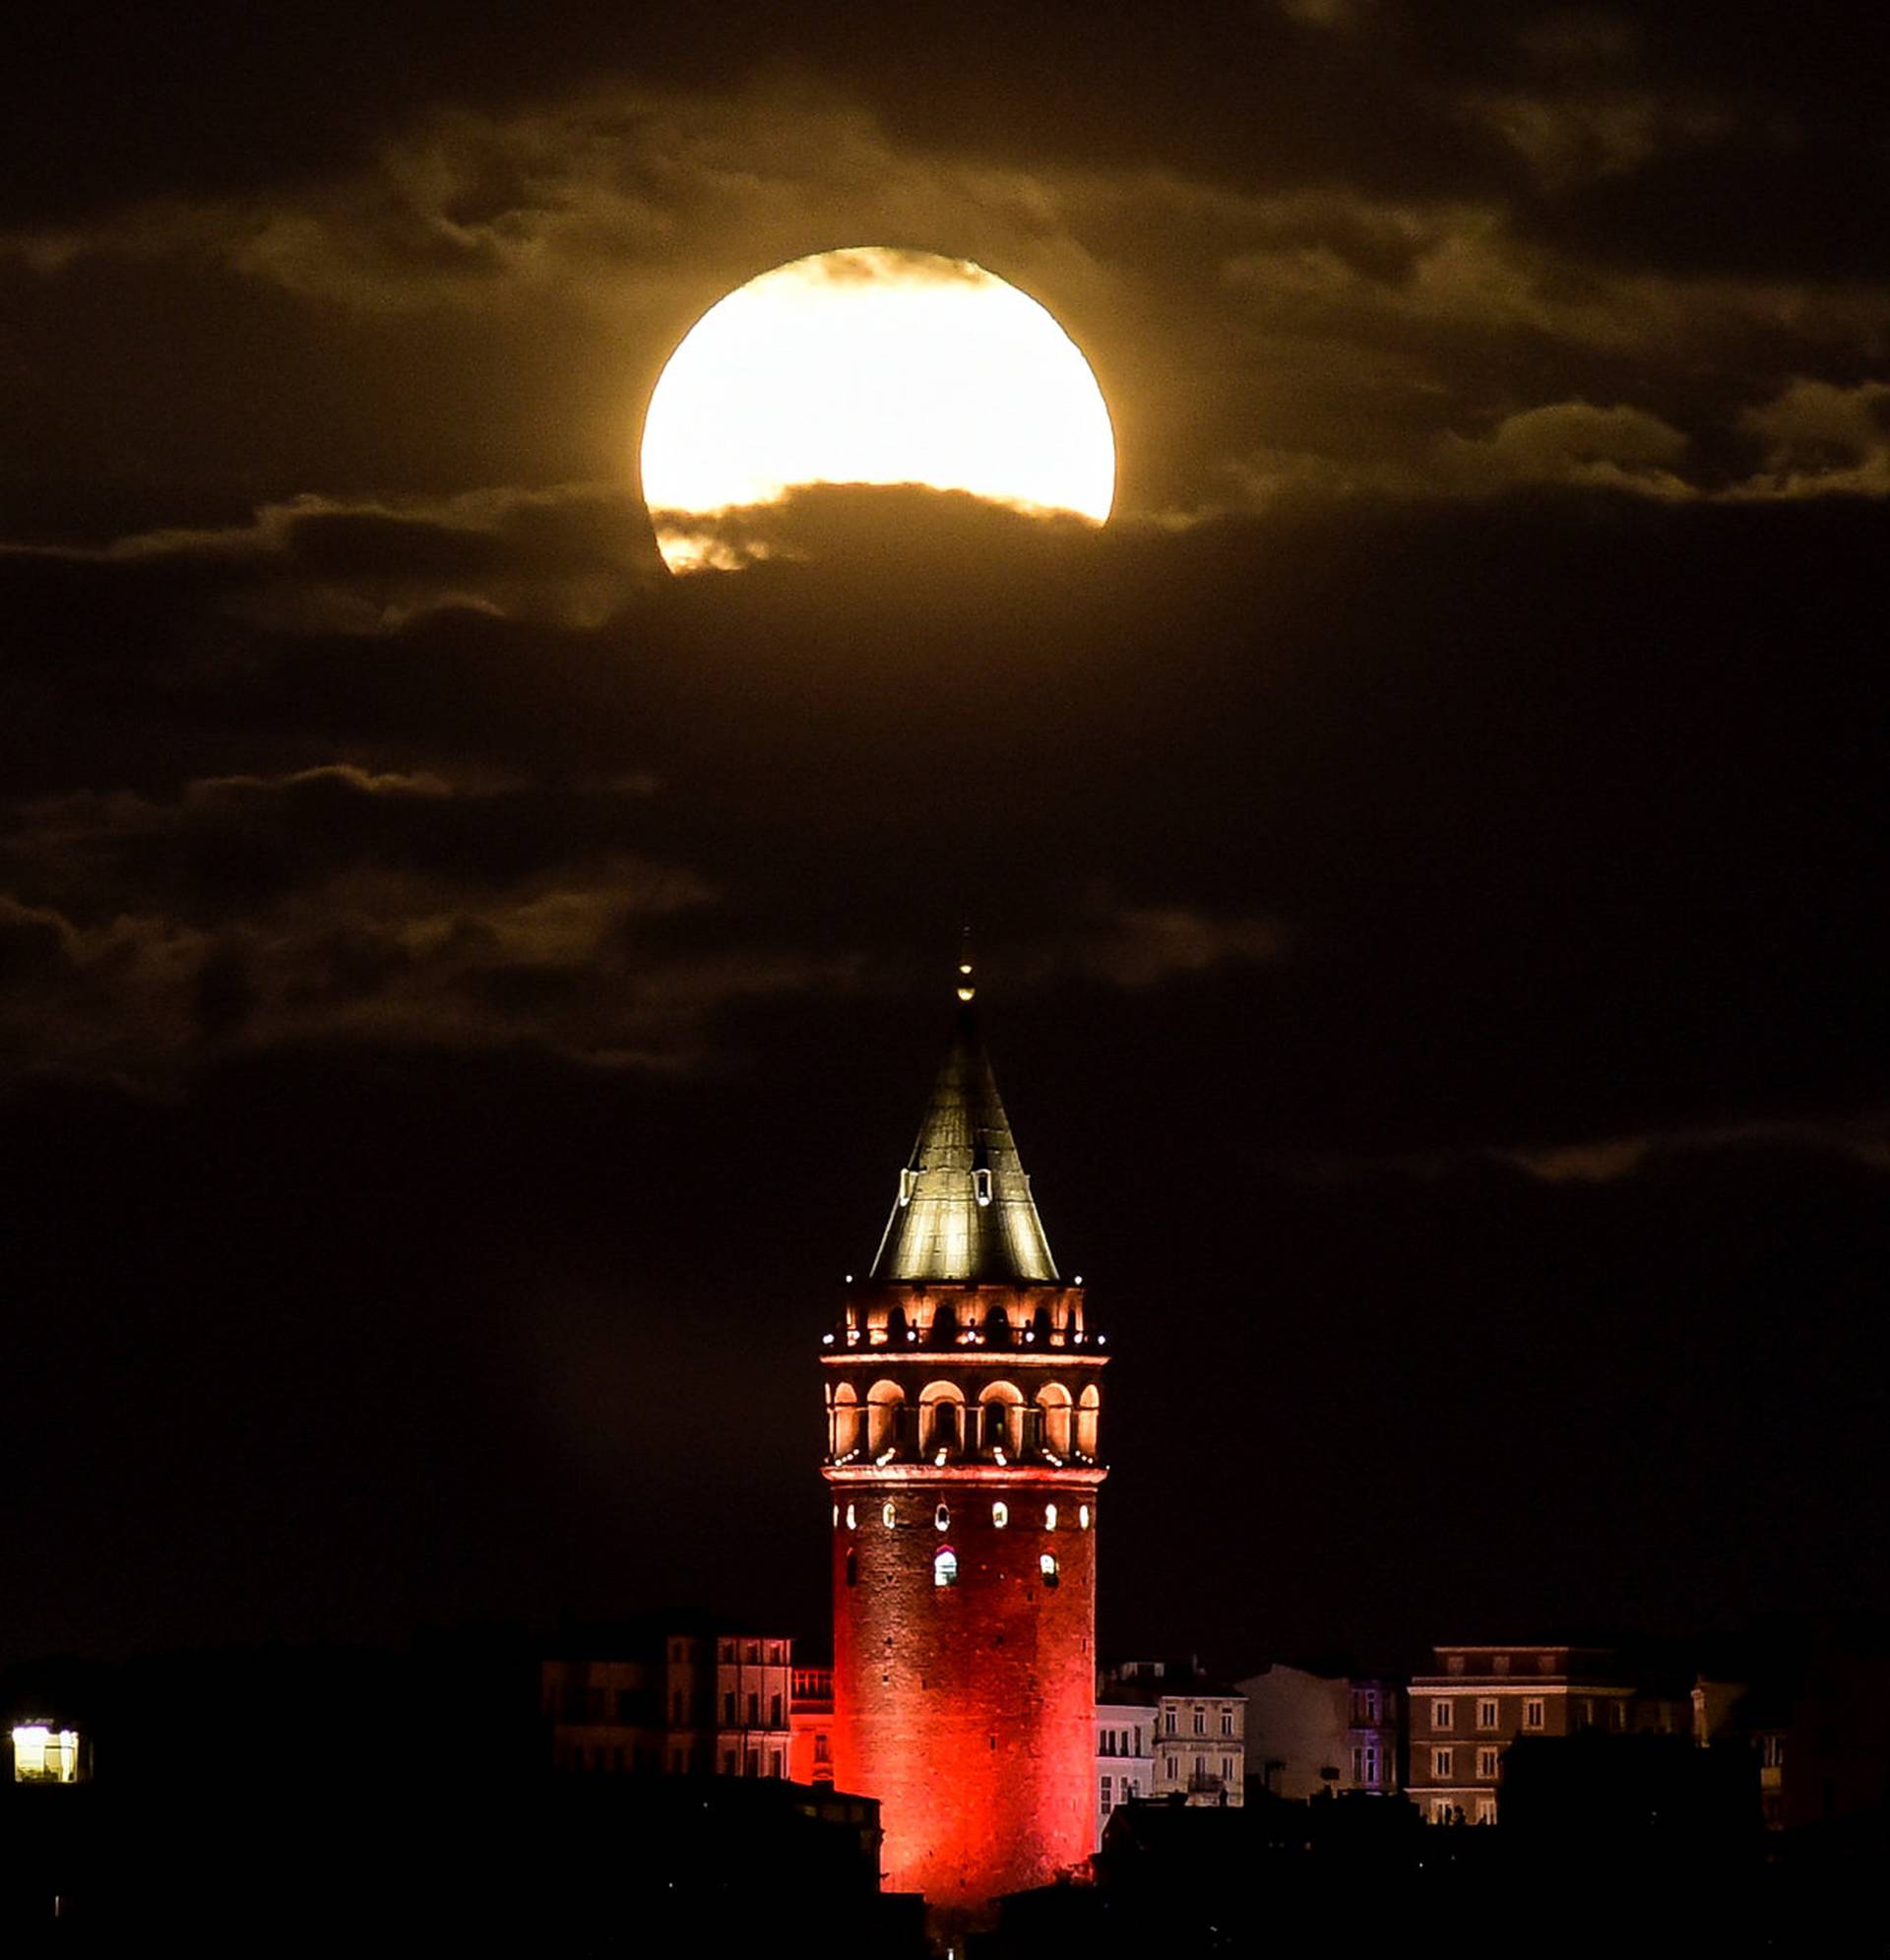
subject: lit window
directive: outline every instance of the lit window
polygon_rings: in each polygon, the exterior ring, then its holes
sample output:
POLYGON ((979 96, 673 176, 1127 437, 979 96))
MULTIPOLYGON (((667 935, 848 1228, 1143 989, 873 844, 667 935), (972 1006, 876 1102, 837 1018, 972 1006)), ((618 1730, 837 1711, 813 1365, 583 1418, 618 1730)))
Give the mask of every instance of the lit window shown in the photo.
POLYGON ((894 1528, 896 1521, 896 1515, 894 1503, 889 1498, 882 1507, 882 1525, 889 1529, 894 1528))
POLYGON ((1494 1697, 1480 1698, 1478 1704, 1478 1723, 1480 1728, 1490 1731, 1498 1727, 1499 1705, 1494 1697))
POLYGON ((1091 1527, 1092 1515, 1089 1505, 1084 1504, 1079 1506, 1078 1517, 1079 1529, 1087 1530, 1091 1527))
POLYGON ((1524 1718, 1524 1728, 1531 1730, 1542 1730, 1545 1727, 1544 1702, 1539 1698, 1530 1698, 1525 1701, 1524 1718))
POLYGON ((833 1508, 833 1523, 835 1528, 838 1528, 840 1520, 840 1511, 837 1504, 833 1508))
POLYGON ((1449 1730, 1452 1726, 1453 1703, 1447 1699, 1433 1700, 1432 1709, 1432 1730, 1449 1730))
POLYGON ((934 1558, 934 1587, 942 1588, 955 1586, 958 1576, 958 1562, 952 1549, 948 1547, 941 1549, 934 1558))
POLYGON ((1045 1552, 1040 1557, 1040 1567, 1043 1583, 1046 1588, 1055 1588, 1059 1583, 1059 1573, 1058 1562, 1052 1554, 1045 1552))
POLYGON ((43 1723, 28 1723, 12 1729, 15 1782, 74 1783, 79 1779, 79 1737, 73 1730, 55 1730, 43 1723))
POLYGON ((1008 1524, 1008 1507, 1002 1500, 992 1503, 992 1525, 997 1528, 1005 1528, 1008 1524))
POLYGON ((1054 1532, 1057 1522, 1057 1506, 1052 1503, 1045 1506, 1044 1529, 1054 1532))
POLYGON ((1479 1797, 1476 1806, 1476 1822, 1480 1825, 1494 1825, 1497 1820, 1497 1808, 1494 1797, 1479 1797))
POLYGON ((1452 1820, 1452 1806, 1448 1799, 1434 1799, 1431 1803, 1429 1817, 1431 1824, 1448 1825, 1452 1820))
POLYGON ((1488 1781, 1494 1780, 1498 1773, 1499 1750, 1492 1746, 1479 1748, 1478 1755, 1478 1775, 1480 1780, 1488 1781))
POLYGON ((1433 1778, 1442 1781, 1448 1781, 1453 1773, 1453 1750, 1447 1746, 1432 1749, 1432 1770, 1433 1778))
POLYGON ((846 1507, 846 1525, 849 1530, 856 1529, 856 1518, 854 1505, 850 1503, 846 1507))

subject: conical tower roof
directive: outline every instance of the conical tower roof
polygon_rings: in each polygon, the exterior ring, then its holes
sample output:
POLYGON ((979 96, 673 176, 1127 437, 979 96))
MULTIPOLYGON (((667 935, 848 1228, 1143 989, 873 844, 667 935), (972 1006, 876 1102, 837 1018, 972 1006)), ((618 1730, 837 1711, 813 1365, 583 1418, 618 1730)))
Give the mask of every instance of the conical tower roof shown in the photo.
POLYGON ((1056 1282, 1056 1271, 982 1042, 973 1004, 970 962, 960 964, 957 1021, 872 1269, 872 1279, 888 1282, 1056 1282))

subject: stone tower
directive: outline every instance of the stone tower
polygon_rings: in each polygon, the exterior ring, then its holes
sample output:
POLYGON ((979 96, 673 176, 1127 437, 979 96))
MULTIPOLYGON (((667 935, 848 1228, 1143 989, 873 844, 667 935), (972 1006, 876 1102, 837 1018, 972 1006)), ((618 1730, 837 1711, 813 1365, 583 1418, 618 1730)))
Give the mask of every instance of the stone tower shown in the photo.
POLYGON ((834 1774, 838 1786, 881 1800, 887 1885, 922 1893, 945 1919, 976 1919, 999 1894, 1047 1881, 1085 1859, 1093 1845, 1096 1565, 1100 1387, 1106 1347, 1085 1324, 1082 1288, 1060 1282, 976 1023, 969 959, 958 970, 958 1019, 868 1280, 846 1290, 839 1322, 823 1340, 835 1622, 834 1774))

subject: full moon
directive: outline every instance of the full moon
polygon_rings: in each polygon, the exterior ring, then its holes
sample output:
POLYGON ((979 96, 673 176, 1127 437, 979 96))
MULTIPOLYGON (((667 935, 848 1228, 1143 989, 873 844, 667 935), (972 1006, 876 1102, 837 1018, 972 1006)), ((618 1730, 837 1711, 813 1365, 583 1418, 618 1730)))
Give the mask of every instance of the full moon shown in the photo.
POLYGON ((640 451, 643 489, 664 561, 674 573, 736 566, 756 554, 741 544, 731 512, 779 503, 797 487, 820 484, 912 485, 962 491, 1035 515, 1077 515, 1102 525, 1113 504, 1115 454, 1109 414, 1087 359, 1046 310, 1007 282, 970 261, 885 247, 857 247, 805 257, 760 275, 722 299, 698 321, 667 360, 649 404, 640 451))

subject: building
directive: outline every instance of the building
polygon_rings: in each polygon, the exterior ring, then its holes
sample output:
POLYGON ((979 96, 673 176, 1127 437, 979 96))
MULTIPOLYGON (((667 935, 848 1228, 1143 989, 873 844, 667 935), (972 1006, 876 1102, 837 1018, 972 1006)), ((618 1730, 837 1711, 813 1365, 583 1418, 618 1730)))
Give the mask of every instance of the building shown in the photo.
POLYGON ((789 1713, 790 1729, 789 1773, 793 1782, 822 1787, 833 1785, 833 1669, 796 1667, 792 1670, 789 1713))
POLYGON ((982 1920, 997 1897, 1044 1882, 1088 1859, 1095 1834, 1095 1573, 1101 1389, 1106 1343, 1087 1324, 1082 1285, 1059 1279, 975 1018, 970 962, 959 969, 957 1020, 868 1279, 846 1290, 838 1323, 823 1339, 834 1608, 834 1778, 881 1801, 887 1883, 923 1894, 942 1922, 982 1920))
POLYGON ((1414 1677, 1410 1687, 1409 1793, 1429 1822, 1496 1823, 1504 1754, 1517 1739, 1561 1739, 1587 1732, 1687 1735, 1692 1712, 1684 1701, 1639 1692, 1612 1650, 1560 1645, 1437 1646, 1437 1672, 1414 1677))
POLYGON ((1157 1706, 1158 1731, 1153 1742, 1153 1797, 1182 1797, 1187 1804, 1234 1807, 1243 1804, 1245 1786, 1245 1697, 1233 1686, 1202 1677, 1172 1685, 1161 1694, 1157 1706))
POLYGON ((1117 1689, 1113 1698, 1098 1701, 1095 1711, 1096 1739, 1097 1807, 1095 1847, 1099 1849, 1111 1812, 1122 1804, 1153 1794, 1154 1741, 1158 1719, 1154 1696, 1134 1698, 1127 1689, 1117 1689))
POLYGON ((1246 1773, 1249 1785, 1292 1800, 1304 1800, 1323 1792, 1394 1794, 1401 1785, 1402 1688, 1390 1679, 1303 1669, 1278 1663, 1236 1684, 1245 1697, 1246 1773))
POLYGON ((657 1625, 591 1632, 566 1637, 564 1654, 541 1663, 540 1706, 551 1733, 551 1761, 558 1770, 676 1775, 697 1774, 783 1779, 789 1774, 792 1682, 791 1644, 787 1638, 657 1625))
POLYGON ((1405 1749, 1407 1696, 1403 1682, 1381 1675, 1353 1675, 1348 1679, 1349 1701, 1344 1775, 1339 1788, 1378 1795, 1395 1795, 1403 1790, 1407 1768, 1405 1749))

